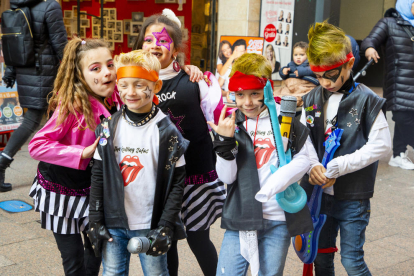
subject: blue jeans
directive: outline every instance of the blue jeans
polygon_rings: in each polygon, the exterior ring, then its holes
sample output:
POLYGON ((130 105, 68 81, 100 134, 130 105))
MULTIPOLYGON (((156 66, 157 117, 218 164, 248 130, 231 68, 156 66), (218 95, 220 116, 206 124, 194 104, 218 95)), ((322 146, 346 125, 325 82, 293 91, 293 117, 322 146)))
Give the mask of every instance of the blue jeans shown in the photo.
MULTIPOLYGON (((365 276, 371 274, 364 260, 364 255, 363 246, 365 242, 365 234, 366 228, 369 222, 370 214, 370 199, 360 200, 335 200, 332 195, 323 194, 322 200, 321 213, 326 214, 327 218, 326 222, 321 231, 319 239, 319 248, 328 248, 336 246, 336 239, 339 229, 340 235, 341 262, 349 275, 354 276, 365 276)), ((326 276, 335 275, 334 266, 334 257, 335 253, 319 253, 315 260, 315 274, 318 276, 326 276)))
MULTIPOLYGON (((131 255, 127 249, 128 242, 133 237, 145 237, 150 230, 137 230, 115 229, 107 229, 113 238, 113 242, 104 242, 103 247, 102 261, 103 267, 103 275, 120 276, 129 274, 129 264, 131 255)), ((142 252, 139 256, 144 275, 168 276, 167 259, 166 254, 157 257, 149 256, 142 252)))
MULTIPOLYGON (((268 276, 273 275, 283 275, 283 271, 290 243, 290 238, 285 221, 280 221, 264 220, 264 229, 258 231, 259 258, 260 266, 259 275, 264 275, 268 276)), ((249 265, 245 258, 240 253, 239 231, 226 230, 221 247, 220 252, 216 275, 227 275, 231 276, 238 275, 246 275, 249 265)))

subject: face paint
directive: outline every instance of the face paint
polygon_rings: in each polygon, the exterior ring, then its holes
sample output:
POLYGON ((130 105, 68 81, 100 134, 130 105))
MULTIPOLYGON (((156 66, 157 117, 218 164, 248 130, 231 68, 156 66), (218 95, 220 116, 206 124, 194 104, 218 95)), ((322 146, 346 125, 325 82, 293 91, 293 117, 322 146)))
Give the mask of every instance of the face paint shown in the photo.
POLYGON ((97 84, 98 84, 98 79, 94 79, 94 83, 97 84))
POLYGON ((147 99, 148 98, 149 98, 151 94, 152 90, 150 89, 149 89, 148 85, 144 91, 143 89, 143 93, 145 93, 147 99))
POLYGON ((165 27, 164 27, 162 31, 160 32, 153 32, 154 37, 157 39, 156 44, 158 46, 163 46, 169 50, 170 52, 170 47, 173 42, 172 38, 169 35, 165 27))
POLYGON ((342 68, 343 66, 341 65, 340 67, 334 68, 330 70, 326 71, 325 72, 322 77, 323 78, 330 80, 334 83, 335 83, 341 74, 342 68))

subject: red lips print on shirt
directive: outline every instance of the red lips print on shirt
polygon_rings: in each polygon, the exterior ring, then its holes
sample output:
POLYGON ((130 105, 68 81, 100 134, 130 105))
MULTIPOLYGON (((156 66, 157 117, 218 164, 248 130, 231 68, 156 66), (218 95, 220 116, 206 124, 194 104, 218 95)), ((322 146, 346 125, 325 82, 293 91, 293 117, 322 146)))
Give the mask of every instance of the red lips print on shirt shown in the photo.
POLYGON ((123 159, 119 165, 120 167, 124 182, 124 186, 128 185, 135 180, 140 170, 144 168, 144 166, 140 163, 139 158, 138 156, 132 156, 128 155, 123 158, 123 159))
POLYGON ((256 159, 257 168, 259 169, 265 165, 270 159, 272 153, 275 149, 275 148, 269 138, 265 138, 265 139, 260 138, 256 140, 254 147, 254 151, 256 159))

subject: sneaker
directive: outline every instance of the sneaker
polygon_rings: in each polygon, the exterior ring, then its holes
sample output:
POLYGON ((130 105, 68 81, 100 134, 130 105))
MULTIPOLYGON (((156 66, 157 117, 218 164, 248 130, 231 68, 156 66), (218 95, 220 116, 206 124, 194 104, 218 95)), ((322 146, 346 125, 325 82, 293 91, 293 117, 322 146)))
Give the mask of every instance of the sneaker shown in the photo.
POLYGON ((395 167, 399 167, 403 169, 412 170, 414 169, 414 163, 407 157, 407 153, 402 152, 401 151, 400 156, 395 157, 391 157, 391 158, 388 164, 391 166, 395 167))

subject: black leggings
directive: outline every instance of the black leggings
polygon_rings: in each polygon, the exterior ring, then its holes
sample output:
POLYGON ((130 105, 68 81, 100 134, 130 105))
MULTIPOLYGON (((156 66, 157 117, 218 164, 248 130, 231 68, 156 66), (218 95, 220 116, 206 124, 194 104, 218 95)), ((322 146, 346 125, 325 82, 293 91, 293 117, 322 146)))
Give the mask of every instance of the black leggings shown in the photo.
MULTIPOLYGON (((217 252, 214 245, 211 241, 209 236, 210 228, 202 231, 187 231, 187 241, 201 268, 205 276, 212 276, 216 275, 217 264, 218 260, 217 252)), ((177 248, 177 241, 174 241, 171 246, 167 254, 167 259, 169 272, 170 276, 177 276, 178 272, 179 260, 177 248)))
POLYGON ((85 248, 80 234, 59 234, 53 233, 59 250, 61 254, 62 262, 64 270, 66 276, 95 276, 99 275, 99 271, 101 262, 101 257, 95 257, 94 253, 89 240, 84 231, 83 233, 85 244, 85 248))
POLYGON ((414 147, 414 111, 392 111, 392 119, 395 123, 394 133, 393 146, 393 157, 400 156, 400 152, 405 152, 407 148, 407 145, 414 147))
POLYGON ((13 157, 17 152, 34 132, 40 124, 45 110, 35 109, 28 109, 28 111, 24 114, 24 118, 22 123, 13 133, 11 137, 10 141, 8 141, 5 148, 3 152, 9 156, 9 157, 13 157))

